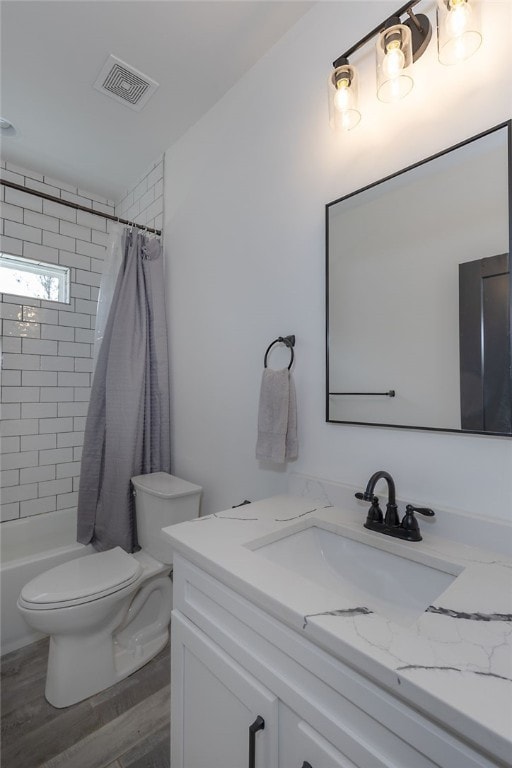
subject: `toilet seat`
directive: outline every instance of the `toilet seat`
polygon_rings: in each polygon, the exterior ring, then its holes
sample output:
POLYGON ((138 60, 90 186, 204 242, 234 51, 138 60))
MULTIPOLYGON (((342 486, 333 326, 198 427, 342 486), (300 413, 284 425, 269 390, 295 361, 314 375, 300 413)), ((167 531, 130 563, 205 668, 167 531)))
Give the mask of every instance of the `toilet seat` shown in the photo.
POLYGON ((133 584, 139 577, 143 569, 140 562, 120 548, 117 548, 74 559, 49 570, 27 583, 22 590, 19 600, 20 604, 29 609, 37 610, 54 609, 87 603, 112 594, 133 584))

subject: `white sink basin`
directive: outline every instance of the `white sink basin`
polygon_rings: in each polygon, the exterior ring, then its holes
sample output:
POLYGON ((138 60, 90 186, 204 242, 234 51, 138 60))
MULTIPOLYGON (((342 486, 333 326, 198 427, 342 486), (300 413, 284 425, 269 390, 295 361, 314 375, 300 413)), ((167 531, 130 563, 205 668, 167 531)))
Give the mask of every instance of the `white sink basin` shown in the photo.
POLYGON ((437 597, 442 594, 463 569, 454 564, 435 559, 435 566, 425 564, 325 529, 315 525, 261 546, 250 546, 259 555, 319 585, 336 591, 353 601, 356 607, 365 607, 398 623, 407 626, 414 622, 437 597))

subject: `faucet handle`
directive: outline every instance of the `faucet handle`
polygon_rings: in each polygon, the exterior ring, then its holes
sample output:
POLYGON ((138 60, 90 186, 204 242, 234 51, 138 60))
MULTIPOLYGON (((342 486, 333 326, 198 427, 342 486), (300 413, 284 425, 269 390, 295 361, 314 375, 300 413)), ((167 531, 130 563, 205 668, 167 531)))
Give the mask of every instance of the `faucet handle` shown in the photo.
POLYGON ((422 540, 418 523, 414 513, 417 512, 426 516, 433 516, 435 515, 434 511, 428 508, 418 507, 408 504, 406 507, 406 511, 401 523, 400 526, 404 533, 401 537, 411 541, 418 541, 422 540))
POLYGON ((435 512, 429 508, 420 507, 416 507, 410 504, 406 505, 406 513, 412 513, 416 512, 421 514, 425 516, 431 516, 429 517, 435 516, 435 512))

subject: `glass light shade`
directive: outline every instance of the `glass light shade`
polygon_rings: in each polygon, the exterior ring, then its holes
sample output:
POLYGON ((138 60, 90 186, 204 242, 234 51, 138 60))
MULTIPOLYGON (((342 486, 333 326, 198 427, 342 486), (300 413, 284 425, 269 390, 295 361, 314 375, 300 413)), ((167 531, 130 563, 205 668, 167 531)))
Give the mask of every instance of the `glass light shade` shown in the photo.
POLYGON ((414 85, 414 81, 410 72, 410 68, 412 64, 412 48, 411 31, 406 25, 396 24, 384 30, 379 35, 376 46, 377 64, 377 97, 384 102, 396 102, 408 94, 414 85))
POLYGON ((348 64, 343 64, 335 69, 329 76, 328 83, 329 113, 330 125, 336 131, 349 131, 360 122, 361 114, 358 108, 358 77, 356 69, 348 64))
POLYGON ((438 32, 438 56, 441 63, 447 65, 452 65, 468 59, 480 47, 482 40, 480 29, 479 6, 477 2, 466 0, 439 0, 437 10, 438 32))

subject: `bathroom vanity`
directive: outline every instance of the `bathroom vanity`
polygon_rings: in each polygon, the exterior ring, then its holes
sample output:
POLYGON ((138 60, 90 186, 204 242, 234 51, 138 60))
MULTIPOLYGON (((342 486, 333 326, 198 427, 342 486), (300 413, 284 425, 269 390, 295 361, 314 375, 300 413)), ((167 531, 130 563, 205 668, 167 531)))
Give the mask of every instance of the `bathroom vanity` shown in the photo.
POLYGON ((487 768, 512 765, 512 562, 508 557, 424 533, 423 542, 401 542, 363 528, 364 516, 338 507, 317 505, 306 498, 283 495, 164 529, 174 550, 174 587, 172 629, 171 761, 174 768, 394 768, 487 768))

